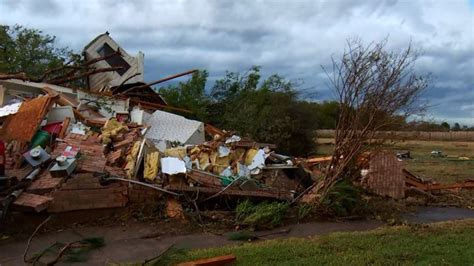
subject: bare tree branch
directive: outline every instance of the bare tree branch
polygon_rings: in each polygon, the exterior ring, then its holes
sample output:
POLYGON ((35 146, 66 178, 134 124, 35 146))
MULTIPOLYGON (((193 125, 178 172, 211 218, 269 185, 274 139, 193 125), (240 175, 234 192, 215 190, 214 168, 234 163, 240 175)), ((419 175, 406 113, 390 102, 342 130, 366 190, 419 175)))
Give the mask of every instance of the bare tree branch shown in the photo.
POLYGON ((332 86, 338 97, 340 110, 335 132, 335 147, 332 160, 324 179, 313 191, 320 198, 324 197, 330 188, 340 180, 354 178, 350 174, 355 165, 357 159, 362 153, 380 146, 385 140, 375 133, 387 126, 395 125, 402 118, 424 111, 424 105, 419 103, 419 97, 426 88, 428 84, 426 77, 415 75, 414 70, 414 64, 418 56, 411 43, 401 52, 389 52, 385 50, 387 40, 364 46, 360 40, 348 40, 347 47, 340 60, 332 59, 332 72, 330 73, 324 68, 332 86))

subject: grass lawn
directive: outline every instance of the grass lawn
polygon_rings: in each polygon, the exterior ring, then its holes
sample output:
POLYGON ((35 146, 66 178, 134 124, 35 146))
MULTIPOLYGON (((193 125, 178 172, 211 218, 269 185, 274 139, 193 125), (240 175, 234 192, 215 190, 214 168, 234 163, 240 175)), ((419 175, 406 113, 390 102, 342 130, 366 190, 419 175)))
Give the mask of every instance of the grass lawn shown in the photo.
MULTIPOLYGON (((440 141, 425 141, 410 140, 406 141, 401 141, 388 145, 386 149, 397 150, 409 150, 413 159, 404 161, 407 169, 420 176, 426 178, 430 178, 438 182, 443 183, 457 182, 468 179, 474 179, 474 142, 440 141), (434 150, 440 150, 448 157, 442 158, 431 158, 430 153, 434 150), (468 160, 459 159, 459 157, 468 157, 468 160)), ((332 153, 333 145, 328 143, 333 143, 333 139, 318 139, 318 154, 323 155, 327 155, 332 153)))
POLYGON ((306 239, 273 240, 254 243, 248 243, 238 246, 229 246, 211 249, 195 250, 182 253, 176 253, 163 257, 163 261, 156 262, 161 265, 230 254, 234 254, 237 258, 237 265, 372 265, 410 265, 414 264, 421 265, 474 265, 474 220, 463 220, 465 221, 448 222, 419 226, 407 226, 387 227, 365 232, 337 233, 306 239))

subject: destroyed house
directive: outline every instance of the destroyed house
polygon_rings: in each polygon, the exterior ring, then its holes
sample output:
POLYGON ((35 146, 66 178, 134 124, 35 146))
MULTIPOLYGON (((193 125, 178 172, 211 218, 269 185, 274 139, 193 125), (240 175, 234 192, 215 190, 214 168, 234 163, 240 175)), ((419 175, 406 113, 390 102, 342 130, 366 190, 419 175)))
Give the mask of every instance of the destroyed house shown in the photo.
POLYGON ((102 57, 109 57, 104 60, 101 60, 92 64, 93 67, 100 68, 123 67, 114 71, 109 71, 95 74, 87 77, 87 84, 90 91, 111 95, 123 95, 140 104, 144 105, 145 108, 154 109, 152 104, 166 105, 165 101, 152 87, 147 85, 144 81, 144 54, 140 51, 135 57, 130 55, 111 38, 107 31, 93 39, 83 50, 83 55, 86 61, 96 60, 102 57))
POLYGON ((151 204, 157 206, 157 201, 165 200, 164 194, 174 196, 176 201, 182 201, 191 193, 197 193, 203 201, 222 196, 236 198, 248 197, 262 199, 292 200, 297 192, 303 191, 313 180, 298 159, 274 153, 275 145, 267 143, 260 143, 185 117, 161 110, 191 111, 169 105, 150 86, 197 72, 192 70, 173 75, 148 83, 143 82, 143 54, 133 57, 127 54, 106 32, 94 39, 84 50, 85 61, 95 68, 113 70, 88 74, 86 88, 69 88, 52 84, 33 82, 12 78, 12 75, 0 75, 0 95, 2 106, 0 110, 0 154, 4 159, 3 165, 4 173, 0 172, 6 182, 0 182, 0 211, 45 211, 50 213, 94 209, 124 207, 130 204, 151 204))
POLYGON ((83 51, 83 55, 86 61, 93 60, 100 57, 107 56, 119 51, 120 55, 113 56, 105 60, 94 63, 94 67, 98 68, 117 67, 123 67, 122 69, 115 71, 101 73, 90 76, 87 81, 89 88, 94 91, 106 91, 113 87, 118 86, 125 81, 127 84, 140 83, 144 83, 144 54, 139 51, 136 57, 131 56, 126 52, 110 37, 108 32, 107 32, 98 36, 87 45, 85 47, 83 51))

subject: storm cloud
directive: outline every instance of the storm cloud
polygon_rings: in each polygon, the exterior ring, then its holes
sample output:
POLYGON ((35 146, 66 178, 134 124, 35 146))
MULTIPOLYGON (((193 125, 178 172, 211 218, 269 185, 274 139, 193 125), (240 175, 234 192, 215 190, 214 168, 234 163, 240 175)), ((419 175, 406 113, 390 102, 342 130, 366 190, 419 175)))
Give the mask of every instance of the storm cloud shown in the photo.
POLYGON ((141 51, 145 52, 145 79, 151 80, 193 68, 207 69, 210 73, 210 82, 222 76, 227 71, 244 71, 253 65, 261 65, 264 76, 277 73, 291 80, 298 80, 302 88, 311 88, 317 100, 330 99, 332 95, 321 66, 330 66, 331 56, 340 56, 348 38, 360 38, 366 43, 388 39, 387 49, 401 50, 411 42, 423 52, 416 65, 416 71, 421 74, 432 74, 433 81, 424 96, 431 104, 429 115, 439 121, 458 122, 474 126, 474 5, 472 1, 410 1, 406 0, 330 1, 301 0, 295 1, 185 1, 99 1, 85 0, 81 1, 51 0, 44 1, 26 0, 0 0, 0 24, 18 24, 39 29, 47 33, 58 36, 59 45, 68 46, 79 52, 95 36, 107 31, 131 54, 141 51))

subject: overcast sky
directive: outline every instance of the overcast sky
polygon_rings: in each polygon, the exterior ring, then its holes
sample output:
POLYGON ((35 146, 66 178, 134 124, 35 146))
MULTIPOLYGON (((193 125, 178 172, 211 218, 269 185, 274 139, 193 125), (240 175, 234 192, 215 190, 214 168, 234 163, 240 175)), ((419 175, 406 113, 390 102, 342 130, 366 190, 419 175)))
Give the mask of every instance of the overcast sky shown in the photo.
POLYGON ((208 69, 211 81, 223 76, 225 70, 244 71, 253 65, 261 65, 264 77, 275 72, 288 79, 303 82, 301 88, 311 88, 317 92, 315 100, 331 99, 332 94, 320 65, 329 65, 331 57, 340 55, 344 49, 345 39, 359 37, 366 43, 382 40, 388 36, 388 49, 400 50, 412 40, 415 45, 423 50, 423 56, 417 61, 416 70, 421 74, 432 73, 434 80, 425 95, 432 106, 428 114, 437 120, 474 125, 474 0, 434 0, 430 1, 394 0, 355 1, 349 0, 242 1, 157 1, 85 0, 77 1, 55 0, 0 0, 0 24, 18 24, 38 29, 57 36, 60 45, 67 46, 79 52, 93 37, 106 31, 131 55, 141 50, 145 55, 145 79, 149 81, 193 68, 208 69))

